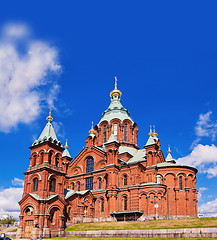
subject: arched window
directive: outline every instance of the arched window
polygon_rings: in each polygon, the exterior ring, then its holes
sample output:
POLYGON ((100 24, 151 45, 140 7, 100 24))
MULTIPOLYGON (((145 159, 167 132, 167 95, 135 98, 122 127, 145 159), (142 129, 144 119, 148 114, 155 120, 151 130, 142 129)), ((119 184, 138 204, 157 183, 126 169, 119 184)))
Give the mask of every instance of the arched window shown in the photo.
POLYGON ((44 153, 41 153, 40 158, 40 164, 42 164, 43 163, 44 153))
POLYGON ((51 151, 48 156, 48 163, 51 164, 52 155, 51 151))
POLYGON ((86 178, 86 190, 93 190, 93 177, 89 178, 86 178))
POLYGON ((102 187, 102 180, 103 179, 99 178, 99 189, 103 188, 102 187))
POLYGON ((124 196, 124 210, 127 210, 127 196, 124 196))
POLYGON ((38 178, 34 178, 33 181, 33 191, 38 191, 38 178))
POLYGON ((127 175, 124 175, 124 186, 127 186, 127 175))
POLYGON ((51 178, 50 183, 49 189, 51 192, 55 192, 56 188, 56 179, 55 178, 51 178))
POLYGON ((74 182, 71 183, 72 189, 73 191, 75 187, 75 186, 74 182))
POLYGON ((101 212, 104 212, 104 199, 101 199, 101 212))
POLYGON ((90 156, 87 160, 86 165, 86 173, 92 172, 94 169, 94 159, 91 157, 90 156))
POLYGON ((182 179, 181 175, 180 177, 179 175, 179 186, 180 190, 183 190, 182 179))
POLYGON ((106 189, 108 186, 108 176, 105 177, 106 185, 106 189))
POLYGON ((115 122, 114 127, 114 135, 117 136, 117 124, 115 122))
POLYGON ((59 162, 59 155, 56 155, 55 161, 55 165, 58 166, 59 162))
POLYGON ((32 161, 32 166, 35 166, 36 164, 36 155, 34 155, 32 161))
POLYGON ((78 191, 80 191, 80 182, 78 182, 78 191))
POLYGON ((104 125, 103 128, 103 141, 105 144, 106 140, 106 125, 104 125))
POLYGON ((126 142, 127 140, 127 124, 125 124, 125 130, 124 135, 125 133, 124 138, 126 142))

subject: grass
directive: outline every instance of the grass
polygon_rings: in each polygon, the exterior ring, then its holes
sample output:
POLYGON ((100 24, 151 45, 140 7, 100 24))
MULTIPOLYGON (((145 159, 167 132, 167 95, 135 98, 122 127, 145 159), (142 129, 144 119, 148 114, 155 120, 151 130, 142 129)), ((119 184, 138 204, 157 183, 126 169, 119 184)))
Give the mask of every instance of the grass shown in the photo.
MULTIPOLYGON (((145 240, 145 239, 147 240, 147 238, 124 238, 120 237, 108 238, 94 238, 78 237, 67 237, 69 238, 57 237, 59 238, 55 237, 57 238, 50 238, 53 239, 71 239, 76 240, 74 239, 83 240, 145 240)), ((210 240, 217 239, 217 238, 184 238, 184 240, 210 240)), ((174 238, 148 238, 148 240, 174 240, 174 238)))
POLYGON ((9 231, 7 232, 17 232, 17 228, 9 231))
POLYGON ((70 226, 65 230, 68 231, 77 231, 98 230, 128 230, 149 229, 167 229, 188 228, 198 228, 213 227, 217 227, 217 217, 214 217, 210 218, 194 218, 184 219, 162 220, 156 220, 140 222, 141 221, 134 221, 116 222, 112 222, 90 223, 84 223, 71 226, 70 226))

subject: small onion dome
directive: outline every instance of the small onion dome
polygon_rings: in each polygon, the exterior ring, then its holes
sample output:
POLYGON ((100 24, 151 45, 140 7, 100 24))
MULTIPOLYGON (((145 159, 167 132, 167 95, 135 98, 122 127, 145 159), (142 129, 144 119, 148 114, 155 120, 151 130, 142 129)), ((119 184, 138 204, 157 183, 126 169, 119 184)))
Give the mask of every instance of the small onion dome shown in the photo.
POLYGON ((95 130, 93 128, 93 123, 92 121, 92 126, 90 131, 88 132, 91 134, 95 134, 95 130))
POLYGON ((149 136, 153 136, 151 125, 150 124, 150 129, 149 136))
POLYGON ((158 135, 155 131, 155 126, 152 127, 154 127, 153 131, 152 136, 157 137, 158 135))
POLYGON ((117 89, 117 77, 115 77, 115 88, 112 92, 111 90, 110 97, 113 98, 111 97, 115 95, 115 94, 119 95, 120 98, 122 94, 120 90, 117 89))
POLYGON ((49 115, 46 119, 48 119, 46 120, 51 122, 53 119, 51 115, 51 112, 52 108, 50 106, 49 110, 50 108, 49 115))
POLYGON ((170 146, 168 146, 168 154, 172 153, 171 152, 170 146))
POLYGON ((69 148, 68 147, 68 143, 67 145, 68 140, 66 139, 65 149, 69 148))

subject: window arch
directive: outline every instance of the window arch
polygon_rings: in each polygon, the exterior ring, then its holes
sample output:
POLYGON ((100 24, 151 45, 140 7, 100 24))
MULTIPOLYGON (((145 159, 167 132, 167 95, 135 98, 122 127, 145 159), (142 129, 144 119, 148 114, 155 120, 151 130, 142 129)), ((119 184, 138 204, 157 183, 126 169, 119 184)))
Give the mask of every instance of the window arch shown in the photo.
POLYGON ((48 156, 48 163, 51 164, 52 155, 51 151, 48 156))
POLYGON ((179 186, 180 190, 184 190, 183 189, 182 176, 179 176, 179 186))
POLYGON ((36 164, 36 155, 34 155, 32 161, 32 166, 35 166, 36 164))
POLYGON ((40 156, 40 164, 44 163, 43 162, 44 157, 44 153, 42 152, 40 156))
POLYGON ((124 186, 127 186, 127 175, 125 173, 124 178, 124 186))
POLYGON ((75 183, 73 181, 71 184, 71 188, 73 191, 75 187, 75 183))
POLYGON ((34 178, 33 181, 33 191, 38 191, 38 178, 34 178))
POLYGON ((104 198, 102 198, 101 201, 101 213, 104 212, 104 198))
POLYGON ((106 140, 106 125, 104 125, 103 128, 103 141, 105 144, 106 140))
POLYGON ((78 191, 80 191, 80 181, 78 181, 78 191))
POLYGON ((127 140, 127 133, 128 135, 127 128, 127 124, 125 124, 124 138, 126 142, 127 140))
POLYGON ((56 190, 56 179, 55 178, 51 178, 50 183, 49 189, 51 192, 55 192, 56 190))
POLYGON ((86 162, 86 173, 92 172, 94 169, 94 161, 93 157, 89 157, 86 162))
POLYGON ((117 136, 117 123, 115 123, 114 126, 114 135, 117 136))
POLYGON ((59 164, 59 155, 57 154, 55 158, 55 165, 58 166, 59 164))
POLYGON ((124 206, 124 210, 127 210, 127 196, 124 196, 123 199, 124 206))
POLYGON ((99 189, 102 189, 102 178, 100 176, 99 181, 99 189))

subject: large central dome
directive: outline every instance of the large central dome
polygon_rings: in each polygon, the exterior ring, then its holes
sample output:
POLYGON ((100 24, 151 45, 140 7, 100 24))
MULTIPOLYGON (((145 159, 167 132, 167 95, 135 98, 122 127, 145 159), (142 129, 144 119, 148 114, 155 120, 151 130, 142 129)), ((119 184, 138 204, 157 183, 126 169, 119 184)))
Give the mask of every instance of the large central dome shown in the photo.
POLYGON ((106 121, 110 122, 113 119, 120 119, 123 123, 123 121, 128 119, 129 120, 133 123, 133 121, 127 109, 122 106, 120 99, 121 95, 121 91, 117 89, 117 82, 115 82, 115 89, 111 92, 110 97, 111 95, 111 101, 109 106, 108 109, 104 111, 101 117, 101 119, 99 123, 98 122, 98 126, 101 122, 106 121))

